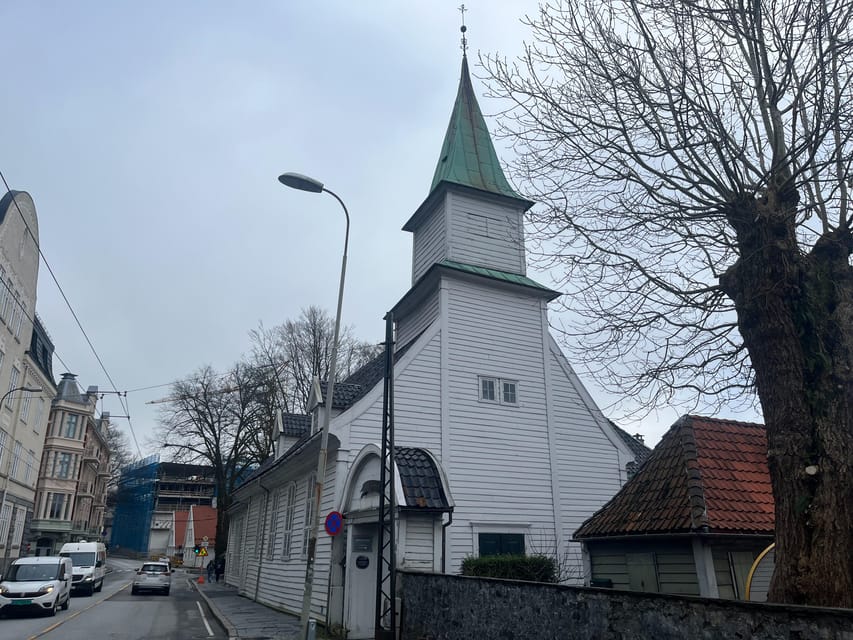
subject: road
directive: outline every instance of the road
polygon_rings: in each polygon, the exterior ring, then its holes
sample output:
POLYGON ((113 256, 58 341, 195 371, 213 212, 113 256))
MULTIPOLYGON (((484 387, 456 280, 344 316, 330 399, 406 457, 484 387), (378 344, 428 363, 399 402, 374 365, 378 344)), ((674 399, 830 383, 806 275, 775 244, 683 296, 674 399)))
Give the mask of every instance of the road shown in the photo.
POLYGON ((170 596, 151 594, 130 595, 130 581, 141 562, 120 558, 108 558, 108 571, 102 591, 91 596, 73 596, 68 610, 58 612, 55 617, 11 615, 0 618, 0 637, 4 640, 127 640, 221 640, 227 637, 189 581, 186 573, 179 569, 174 572, 170 596))

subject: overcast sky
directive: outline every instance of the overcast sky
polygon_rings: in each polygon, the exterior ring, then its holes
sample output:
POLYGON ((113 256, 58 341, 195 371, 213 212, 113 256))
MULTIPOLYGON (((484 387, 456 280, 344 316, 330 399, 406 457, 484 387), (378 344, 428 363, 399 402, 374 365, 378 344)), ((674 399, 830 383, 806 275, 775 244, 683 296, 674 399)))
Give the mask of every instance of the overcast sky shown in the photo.
MULTIPOLYGON (((223 371, 249 350, 248 331, 262 322, 268 327, 296 317, 311 304, 334 310, 344 228, 342 212, 331 197, 284 189, 275 178, 284 171, 299 171, 321 180, 345 200, 353 217, 343 317, 358 338, 379 342, 384 334, 383 315, 411 286, 411 236, 399 228, 426 197, 457 88, 460 64, 458 0, 352 2, 232 1, 107 2, 8 0, 0 4, 4 97, 0 105, 0 167, 13 189, 29 191, 37 207, 42 250, 120 391, 166 384, 206 364, 223 371)), ((528 34, 518 18, 537 9, 536 0, 470 0, 466 17, 472 62, 478 52, 517 57, 528 34)), ((37 309, 62 358, 84 387, 111 388, 43 264, 39 277, 37 309)), ((168 394, 163 387, 128 393, 133 428, 144 453, 150 453, 157 406, 144 404, 168 394)), ((677 416, 666 410, 639 423, 622 423, 654 443, 677 416)), ((610 401, 579 368, 580 375, 606 412, 610 401)), ((482 109, 489 115, 499 108, 483 96, 483 85, 475 79, 482 109)), ((123 414, 116 398, 106 395, 100 409, 123 414)), ((529 273, 548 286, 548 273, 529 273)), ((56 379, 66 368, 55 360, 56 379)))

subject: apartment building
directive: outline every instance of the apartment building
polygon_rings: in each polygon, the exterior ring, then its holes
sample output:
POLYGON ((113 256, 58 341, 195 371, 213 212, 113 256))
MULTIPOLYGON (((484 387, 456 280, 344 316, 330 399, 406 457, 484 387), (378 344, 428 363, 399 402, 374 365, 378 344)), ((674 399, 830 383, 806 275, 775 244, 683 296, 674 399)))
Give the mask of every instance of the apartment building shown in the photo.
POLYGON ((26 192, 8 191, 0 200, 0 513, 0 572, 24 552, 23 541, 27 539, 28 525, 33 513, 39 459, 41 459, 49 404, 57 391, 50 368, 54 346, 35 314, 38 267, 38 220, 32 198, 26 192))
POLYGON ((73 374, 64 373, 60 381, 56 397, 52 404, 40 466, 34 513, 29 540, 37 555, 48 555, 56 552, 66 542, 82 540, 101 540, 103 535, 106 491, 110 475, 110 452, 107 437, 109 414, 105 413, 95 418, 98 395, 98 387, 89 387, 85 393, 81 391, 73 374))

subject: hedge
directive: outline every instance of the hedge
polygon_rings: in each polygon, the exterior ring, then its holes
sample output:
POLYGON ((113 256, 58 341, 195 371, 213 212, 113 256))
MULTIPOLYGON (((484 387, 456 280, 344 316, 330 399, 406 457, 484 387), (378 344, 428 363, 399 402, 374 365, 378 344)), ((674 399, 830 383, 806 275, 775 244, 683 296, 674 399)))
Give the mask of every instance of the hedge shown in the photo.
POLYGON ((554 559, 543 555, 496 555, 483 557, 469 556, 464 559, 462 565, 462 575, 469 576, 499 578, 549 583, 557 583, 556 565, 554 559))

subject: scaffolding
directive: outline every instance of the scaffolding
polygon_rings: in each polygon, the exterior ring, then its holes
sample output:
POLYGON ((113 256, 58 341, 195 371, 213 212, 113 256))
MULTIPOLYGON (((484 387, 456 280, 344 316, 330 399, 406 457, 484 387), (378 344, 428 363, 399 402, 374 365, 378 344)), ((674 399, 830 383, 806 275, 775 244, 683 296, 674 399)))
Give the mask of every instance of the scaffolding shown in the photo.
POLYGON ((122 471, 118 484, 111 540, 111 544, 113 548, 142 553, 148 550, 151 520, 154 509, 157 491, 157 476, 159 464, 159 455, 155 454, 126 466, 122 471))

